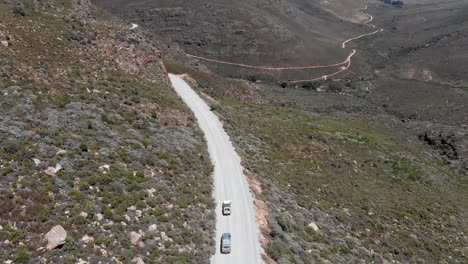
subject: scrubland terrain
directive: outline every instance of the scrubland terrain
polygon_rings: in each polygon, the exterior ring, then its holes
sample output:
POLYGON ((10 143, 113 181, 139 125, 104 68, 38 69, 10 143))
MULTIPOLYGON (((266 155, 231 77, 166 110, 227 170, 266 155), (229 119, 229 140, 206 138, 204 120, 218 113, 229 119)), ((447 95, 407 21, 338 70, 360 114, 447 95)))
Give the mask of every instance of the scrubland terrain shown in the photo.
POLYGON ((151 263, 206 263, 213 252, 214 205, 212 197, 211 167, 203 137, 190 112, 183 104, 169 85, 166 73, 162 67, 159 50, 152 42, 151 36, 128 30, 129 26, 94 8, 85 1, 22 1, 20 5, 0 0, 0 120, 0 260, 16 263, 90 263, 128 263, 141 260, 151 263), (54 225, 61 225, 68 232, 63 246, 51 250, 45 249, 47 242, 44 236, 54 225))
POLYGON ((263 241, 269 260, 280 263, 369 262, 431 262, 462 263, 466 258, 465 244, 467 183, 465 170, 453 165, 445 156, 399 127, 400 120, 386 113, 385 109, 378 109, 366 100, 336 92, 334 83, 322 84, 324 91, 320 92, 307 88, 288 88, 237 80, 227 80, 172 63, 167 63, 169 71, 177 73, 188 73, 195 80, 194 85, 203 93, 224 122, 242 156, 255 193, 258 219, 264 234, 263 241))
POLYGON ((64 1, 25 2, 26 17, 13 4, 0 4, 1 69, 2 163, 1 194, 6 197, 0 210, 0 241, 9 240, 0 246, 0 258, 34 263, 43 257, 56 262, 60 256, 71 263, 78 255, 109 262, 113 257, 125 264, 138 256, 148 262, 207 262, 214 249, 210 166, 202 137, 191 115, 169 88, 164 68, 174 74, 188 74, 186 78, 222 120, 242 159, 254 197, 267 263, 467 263, 468 98, 466 66, 467 19, 468 4, 464 1, 407 0, 401 9, 380 1, 209 1, 162 1, 94 0, 99 6, 127 20, 128 25, 118 23, 106 13, 64 1), (357 51, 348 70, 333 77, 311 82, 289 82, 297 78, 322 76, 326 71, 298 71, 278 74, 194 59, 189 54, 242 64, 278 67, 331 64, 343 61, 353 49, 357 51), (46 251, 43 236, 53 225, 61 223, 71 235, 61 249, 46 251), (383 27, 382 33, 351 41, 343 48, 343 41, 375 30, 383 27), (84 234, 94 237, 94 247, 81 240, 84 234), (134 32, 129 31, 130 22, 141 26, 134 32))

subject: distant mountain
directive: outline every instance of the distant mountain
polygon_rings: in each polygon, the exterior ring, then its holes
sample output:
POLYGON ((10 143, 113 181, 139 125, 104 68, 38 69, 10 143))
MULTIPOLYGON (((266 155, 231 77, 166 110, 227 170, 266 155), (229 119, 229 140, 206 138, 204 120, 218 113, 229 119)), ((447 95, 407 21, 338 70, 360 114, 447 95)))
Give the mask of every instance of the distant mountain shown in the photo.
MULTIPOLYGON (((203 2, 178 0, 172 1, 116 0, 94 0, 96 4, 131 21, 139 24, 152 31, 170 38, 179 44, 188 53, 239 62, 257 64, 304 64, 309 63, 322 64, 333 63, 343 59, 349 54, 349 50, 341 49, 341 42, 349 37, 366 32, 367 28, 343 18, 349 13, 357 14, 359 8, 364 8, 364 4, 357 4, 351 1, 338 4, 334 1, 313 1, 297 0, 287 1, 255 0, 223 1, 208 0, 203 2)), ((357 17, 356 21, 367 17, 357 17)))

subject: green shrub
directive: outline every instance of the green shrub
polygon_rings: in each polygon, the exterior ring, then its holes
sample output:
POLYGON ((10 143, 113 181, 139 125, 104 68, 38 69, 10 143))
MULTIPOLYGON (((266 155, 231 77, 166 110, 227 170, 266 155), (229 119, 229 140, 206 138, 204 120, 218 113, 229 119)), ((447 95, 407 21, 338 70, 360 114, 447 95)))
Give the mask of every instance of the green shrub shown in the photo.
POLYGON ((20 250, 17 254, 15 258, 15 261, 18 263, 28 263, 30 258, 30 253, 28 251, 24 250, 20 250))
POLYGON ((275 218, 275 219, 282 229, 283 231, 288 232, 292 232, 293 230, 294 229, 292 224, 285 218, 281 216, 279 216, 275 218))
POLYGON ((77 242, 73 237, 69 236, 67 236, 65 240, 65 243, 62 248, 63 251, 72 251, 78 247, 78 243, 77 242))
POLYGON ((79 147, 80 151, 83 152, 87 152, 88 150, 88 146, 86 145, 87 144, 81 143, 79 147))
POLYGON ((271 242, 267 245, 266 252, 270 257, 276 261, 278 261, 280 258, 285 256, 289 254, 291 252, 290 251, 286 246, 285 244, 277 241, 272 241, 274 242, 271 242))

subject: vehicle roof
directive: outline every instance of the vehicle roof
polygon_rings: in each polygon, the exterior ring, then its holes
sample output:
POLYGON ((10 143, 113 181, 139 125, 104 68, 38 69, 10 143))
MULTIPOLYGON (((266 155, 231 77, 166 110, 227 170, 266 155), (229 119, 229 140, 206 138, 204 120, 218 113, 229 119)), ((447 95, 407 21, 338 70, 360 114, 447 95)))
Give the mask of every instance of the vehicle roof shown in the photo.
POLYGON ((223 238, 228 237, 229 237, 230 239, 231 235, 230 233, 223 233, 222 236, 223 238))
POLYGON ((223 201, 223 204, 229 204, 232 202, 230 200, 227 200, 223 201))

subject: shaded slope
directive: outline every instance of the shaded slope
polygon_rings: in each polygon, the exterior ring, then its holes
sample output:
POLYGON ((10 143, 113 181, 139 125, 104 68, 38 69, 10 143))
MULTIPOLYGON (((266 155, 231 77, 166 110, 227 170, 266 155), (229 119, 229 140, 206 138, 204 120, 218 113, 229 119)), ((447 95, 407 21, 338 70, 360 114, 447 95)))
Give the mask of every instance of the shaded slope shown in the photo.
MULTIPOLYGON (((258 63, 279 65, 290 64, 332 63, 346 56, 349 51, 340 49, 339 43, 350 36, 365 33, 365 29, 360 25, 344 21, 331 13, 324 10, 319 1, 269 1, 265 0, 249 1, 206 1, 202 4, 191 1, 121 1, 95 0, 99 5, 134 22, 140 23, 150 30, 167 37, 180 44, 184 50, 195 55, 204 55, 216 58, 221 58, 235 62, 254 64, 258 63)), ((343 9, 348 8, 344 4, 343 9)))

